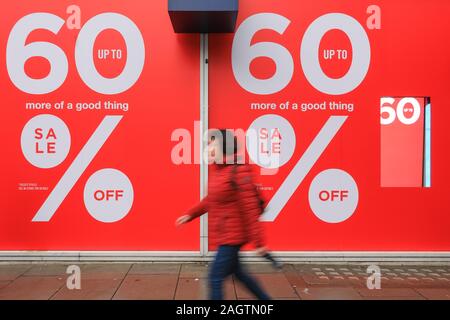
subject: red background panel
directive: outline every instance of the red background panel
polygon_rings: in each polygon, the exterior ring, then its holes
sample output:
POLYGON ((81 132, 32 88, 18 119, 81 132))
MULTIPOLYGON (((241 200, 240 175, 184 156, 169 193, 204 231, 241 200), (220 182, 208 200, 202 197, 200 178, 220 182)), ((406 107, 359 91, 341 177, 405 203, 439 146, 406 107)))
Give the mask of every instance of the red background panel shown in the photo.
MULTIPOLYGON (((69 72, 63 85, 55 91, 45 95, 28 95, 16 88, 10 80, 6 69, 5 50, 10 30, 21 17, 34 12, 47 12, 67 19, 66 8, 74 2, 68 1, 19 1, 3 5, 0 33, 0 96, 2 108, 2 124, 0 130, 3 140, 2 144, 0 198, 2 205, 0 217, 0 250, 199 250, 198 221, 184 228, 176 229, 173 222, 188 206, 199 199, 199 166, 175 166, 171 160, 171 151, 174 144, 171 140, 171 133, 178 128, 188 128, 193 134, 193 121, 199 119, 199 35, 177 35, 173 31, 167 11, 167 1, 76 1, 81 10, 82 26, 89 18, 104 12, 115 12, 125 15, 135 23, 140 30, 145 42, 146 56, 144 68, 139 79, 129 90, 119 94, 108 96, 93 92, 80 78, 74 60, 74 49, 79 30, 70 30, 64 26, 57 35, 47 31, 37 30, 30 34, 28 41, 48 41, 62 48, 68 58, 69 72), (61 118, 70 129, 72 140, 71 149, 65 161, 55 168, 40 169, 31 165, 23 156, 20 145, 21 131, 26 122, 34 116, 44 112, 25 110, 25 102, 56 102, 61 100, 70 101, 91 102, 108 100, 129 103, 129 111, 71 111, 49 112, 61 118), (96 171, 105 168, 117 168, 128 176, 134 186, 134 202, 131 210, 126 217, 116 223, 104 223, 97 221, 88 214, 83 203, 83 189, 88 178, 96 171), (34 215, 74 158, 106 114, 124 114, 122 120, 49 222, 31 222, 34 215), (31 182, 50 187, 47 191, 18 191, 18 184, 22 182, 31 182)), ((105 30, 98 36, 95 48, 123 48, 125 43, 117 31, 105 30)), ((43 58, 34 58, 27 62, 26 69, 32 77, 45 76, 50 66, 43 58)), ((109 78, 121 73, 123 63, 107 63, 96 61, 98 71, 109 78)))
MULTIPOLYGON (((275 221, 265 223, 270 248, 274 250, 361 250, 450 251, 450 203, 446 200, 450 181, 447 122, 450 115, 447 93, 450 74, 448 37, 450 2, 437 0, 427 1, 376 1, 382 10, 381 30, 367 30, 365 22, 368 16, 365 9, 373 2, 364 0, 349 2, 326 0, 318 2, 259 0, 241 0, 238 24, 254 13, 271 12, 280 14, 292 21, 283 35, 270 31, 259 32, 253 42, 268 41, 279 43, 288 49, 294 60, 294 75, 289 85, 278 93, 267 96, 254 95, 241 88, 234 78, 231 66, 231 46, 234 35, 209 35, 209 100, 210 127, 247 128, 255 118, 268 112, 249 110, 249 102, 309 102, 338 101, 355 104, 355 111, 280 112, 294 127, 297 142, 294 154, 275 176, 259 176, 260 183, 274 190, 264 192, 266 199, 271 197, 330 115, 349 115, 348 119, 296 191, 275 221), (361 23, 368 35, 371 47, 371 63, 365 79, 355 90, 340 96, 324 95, 311 86, 304 75, 300 61, 300 46, 305 29, 318 17, 331 12, 341 12, 352 16, 361 23), (381 188, 380 183, 380 124, 379 101, 382 96, 401 96, 432 97, 431 188, 381 188), (308 189, 313 177, 327 168, 340 168, 352 175, 359 187, 359 203, 355 213, 345 222, 330 224, 319 220, 311 211, 308 201, 308 189)), ((6 69, 5 50, 10 30, 22 16, 35 12, 48 12, 65 18, 69 2, 44 0, 31 2, 22 0, 4 6, 0 40, 0 92, 4 124, 0 128, 2 143, 0 198, 2 205, 0 217, 0 250, 199 250, 199 222, 175 230, 174 219, 199 199, 199 167, 192 165, 173 165, 170 156, 175 143, 169 140, 174 129, 187 127, 193 134, 193 121, 199 119, 199 35, 178 35, 173 32, 167 12, 167 1, 94 2, 77 1, 82 11, 82 23, 99 13, 116 12, 126 15, 139 27, 145 42, 146 58, 143 72, 134 86, 124 93, 108 96, 96 93, 85 85, 76 71, 74 49, 78 31, 63 27, 57 35, 41 31, 33 32, 27 41, 48 41, 62 48, 68 58, 69 72, 63 85, 52 93, 44 95, 28 95, 16 88, 10 80, 6 69), (43 112, 25 110, 25 102, 55 102, 60 100, 83 101, 112 100, 130 103, 129 112, 82 111, 51 112, 65 121, 71 131, 72 145, 66 160, 53 169, 39 169, 28 163, 20 149, 20 137, 23 126, 32 117, 43 112), (102 168, 116 168, 124 172, 133 183, 135 197, 132 209, 124 219, 108 224, 96 221, 87 212, 83 202, 83 188, 90 175, 102 168), (123 119, 49 222, 31 222, 32 218, 66 169, 106 114, 124 114, 123 119), (24 181, 50 187, 48 191, 18 191, 18 185, 24 181)), ((351 47, 345 35, 333 31, 325 35, 321 47, 332 46, 351 47)), ((257 59, 251 67, 256 76, 270 77, 275 65, 267 59, 257 59)), ((37 58, 27 62, 26 71, 36 77, 45 75, 49 67, 45 60, 37 58)), ((121 48, 125 44, 112 30, 100 34, 95 48, 110 44, 121 48)), ((350 65, 321 60, 321 65, 330 77, 340 77, 350 65)), ((115 76, 124 66, 120 63, 109 65, 96 60, 97 67, 104 76, 115 76)))
MULTIPOLYGON (((450 2, 436 0, 428 1, 376 1, 381 10, 381 30, 368 30, 366 26, 367 8, 373 1, 341 1, 327 0, 312 2, 302 1, 242 0, 240 4, 238 26, 251 15, 266 12, 279 14, 292 21, 282 36, 271 30, 258 32, 251 43, 266 41, 278 43, 288 49, 294 60, 294 75, 288 86, 278 93, 267 95, 256 95, 244 90, 234 78, 231 63, 231 49, 234 35, 212 35, 209 39, 209 97, 210 127, 240 128, 247 129, 254 119, 264 114, 275 113, 283 116, 293 125, 296 135, 296 150, 290 160, 273 176, 259 176, 262 186, 274 188, 264 192, 265 197, 270 199, 330 115, 349 115, 345 123, 274 222, 264 222, 272 250, 314 251, 318 250, 371 251, 385 250, 424 251, 450 250, 450 204, 447 200, 450 179, 447 120, 450 116, 448 105, 448 85, 450 78, 450 44, 446 40, 449 27, 450 2), (431 188, 381 188, 380 183, 380 99, 384 96, 430 96, 432 101, 431 188), (363 82, 354 90, 344 95, 334 96, 323 94, 310 85, 303 72, 300 60, 300 45, 305 31, 312 22, 320 16, 332 12, 344 13, 355 18, 365 29, 371 45, 371 58, 369 70, 363 82), (331 168, 346 170, 356 181, 359 191, 359 204, 354 214, 344 222, 332 224, 321 221, 313 214, 308 201, 308 190, 312 180, 319 172, 331 168), (355 104, 354 112, 338 111, 256 111, 249 108, 251 102, 309 102, 338 101, 355 104)), ((251 69, 255 76, 269 78, 274 70, 274 65, 266 57, 252 63, 251 69)), ((346 72, 345 66, 320 61, 330 77, 337 77, 346 72)), ((322 39, 332 44, 331 33, 322 39)), ((350 47, 343 39, 335 44, 350 47)))

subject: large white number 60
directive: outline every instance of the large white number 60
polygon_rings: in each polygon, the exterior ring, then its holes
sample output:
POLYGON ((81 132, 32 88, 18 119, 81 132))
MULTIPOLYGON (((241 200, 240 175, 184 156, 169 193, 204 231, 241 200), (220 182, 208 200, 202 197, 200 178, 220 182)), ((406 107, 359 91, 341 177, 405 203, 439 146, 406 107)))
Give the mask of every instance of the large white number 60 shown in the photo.
MULTIPOLYGON (((75 62, 81 78, 92 90, 104 94, 117 94, 129 89, 138 79, 143 69, 145 58, 145 48, 142 36, 136 25, 128 17, 115 13, 104 13, 96 16, 87 21, 79 33, 75 48, 75 62), (94 64, 93 49, 97 36, 106 29, 113 29, 120 33, 125 41, 127 49, 127 61, 121 74, 114 78, 105 78, 98 73, 94 64)), ((29 94, 46 94, 59 88, 66 79, 68 71, 68 60, 62 49, 52 43, 44 42, 35 42, 25 45, 27 38, 31 32, 37 29, 45 29, 57 34, 66 21, 55 15, 48 13, 34 13, 21 18, 13 27, 8 38, 6 60, 8 74, 16 87, 29 94), (44 57, 50 62, 50 71, 46 77, 39 79, 33 79, 26 74, 24 67, 27 60, 32 57, 44 57)))
POLYGON ((68 61, 63 51, 57 46, 51 43, 45 42, 35 42, 25 45, 26 40, 28 36, 33 30, 40 29, 49 30, 56 35, 64 24, 64 20, 55 15, 47 13, 34 13, 23 17, 15 24, 10 33, 7 44, 6 51, 6 62, 7 70, 11 80, 17 88, 25 92, 31 94, 45 94, 53 91, 60 87, 66 78, 68 71, 68 61), (47 59, 50 64, 50 72, 45 78, 37 79, 33 79, 26 74, 24 67, 27 60, 32 57, 43 57, 47 59))
POLYGON ((392 107, 396 99, 389 97, 385 97, 381 98, 380 119, 380 123, 383 125, 388 125, 394 122, 396 117, 402 124, 409 125, 415 123, 419 119, 421 112, 420 104, 418 100, 414 98, 403 98, 398 102, 396 110, 392 107), (409 118, 405 117, 404 113, 404 109, 407 104, 411 104, 413 108, 413 115, 409 118), (387 114, 387 118, 383 118, 383 114, 387 114))
POLYGON ((292 57, 287 49, 278 44, 270 42, 262 42, 251 45, 251 40, 256 32, 263 29, 269 29, 277 32, 282 35, 290 23, 288 19, 280 15, 272 13, 260 13, 247 18, 240 26, 234 37, 232 48, 232 68, 237 82, 247 91, 257 94, 271 94, 280 91, 288 85, 292 77, 294 66, 292 57), (269 57, 276 63, 276 70, 273 76, 268 79, 259 79, 253 76, 250 71, 250 62, 258 57, 269 57))
MULTIPOLYGON (((321 92, 332 95, 338 95, 347 93, 358 87, 365 77, 368 71, 371 56, 369 39, 361 24, 351 16, 339 13, 330 13, 322 16, 312 22, 306 31, 301 44, 301 62, 306 78, 312 86, 321 92), (321 40, 326 33, 334 29, 338 29, 344 32, 349 38, 352 45, 353 59, 348 72, 342 77, 338 79, 329 78, 323 71, 319 61, 319 47, 321 40)), ((232 50, 232 66, 234 75, 238 83, 247 91, 257 94, 273 94, 285 88, 291 80, 294 67, 292 57, 288 50, 279 44, 268 42, 262 42, 251 45, 251 41, 255 33, 264 29, 271 29, 282 35, 290 23, 288 19, 280 15, 272 13, 260 13, 249 17, 241 24, 235 35, 232 50), (250 72, 250 62, 257 57, 269 57, 276 63, 276 72, 270 79, 257 79, 250 72)))

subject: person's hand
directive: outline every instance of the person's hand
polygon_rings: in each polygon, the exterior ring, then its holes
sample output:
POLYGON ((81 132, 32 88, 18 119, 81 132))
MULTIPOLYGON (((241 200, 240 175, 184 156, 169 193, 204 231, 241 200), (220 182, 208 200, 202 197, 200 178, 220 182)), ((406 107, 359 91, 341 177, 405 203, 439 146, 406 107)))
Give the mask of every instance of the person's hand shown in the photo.
POLYGON ((188 215, 184 215, 180 216, 176 221, 175 224, 177 227, 188 222, 189 222, 190 218, 190 216, 188 215))
POLYGON ((255 249, 257 250, 255 250, 258 255, 260 256, 264 256, 267 252, 267 248, 263 246, 264 247, 259 247, 255 249))

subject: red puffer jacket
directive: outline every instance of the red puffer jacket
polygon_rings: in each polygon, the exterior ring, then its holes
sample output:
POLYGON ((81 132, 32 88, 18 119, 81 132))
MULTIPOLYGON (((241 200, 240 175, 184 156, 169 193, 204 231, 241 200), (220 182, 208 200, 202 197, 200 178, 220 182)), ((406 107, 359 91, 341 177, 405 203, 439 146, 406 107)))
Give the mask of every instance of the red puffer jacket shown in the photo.
POLYGON ((257 248, 264 246, 263 232, 261 224, 259 220, 261 209, 256 187, 253 181, 253 174, 250 166, 246 164, 240 165, 212 165, 209 176, 208 187, 208 195, 198 204, 185 213, 191 216, 190 221, 203 214, 208 212, 209 234, 211 242, 220 245, 237 245, 252 242, 257 248))

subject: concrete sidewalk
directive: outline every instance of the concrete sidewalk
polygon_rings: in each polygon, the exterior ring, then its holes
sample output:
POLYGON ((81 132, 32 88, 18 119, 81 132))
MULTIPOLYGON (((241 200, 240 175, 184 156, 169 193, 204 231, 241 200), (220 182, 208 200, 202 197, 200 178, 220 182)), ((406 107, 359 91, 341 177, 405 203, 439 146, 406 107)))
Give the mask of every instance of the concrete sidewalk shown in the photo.
MULTIPOLYGON (((0 300, 9 299, 171 299, 205 299, 207 295, 207 264, 191 263, 71 263, 64 264, 51 263, 35 263, 31 264, 0 264, 0 300), (81 289, 68 289, 66 283, 69 276, 66 272, 68 265, 78 265, 81 270, 81 289)), ((267 264, 246 264, 247 268, 270 294, 274 299, 359 299, 441 299, 450 300, 450 266, 410 266, 381 266, 381 289, 368 290, 366 282, 368 275, 366 271, 367 265, 338 265, 286 264, 282 271, 277 271, 267 264)), ((253 299, 251 294, 231 277, 226 281, 225 293, 226 299, 239 300, 253 299)))

